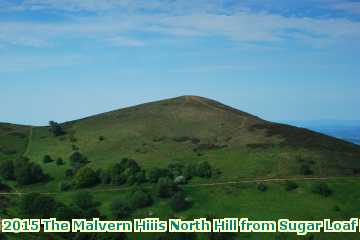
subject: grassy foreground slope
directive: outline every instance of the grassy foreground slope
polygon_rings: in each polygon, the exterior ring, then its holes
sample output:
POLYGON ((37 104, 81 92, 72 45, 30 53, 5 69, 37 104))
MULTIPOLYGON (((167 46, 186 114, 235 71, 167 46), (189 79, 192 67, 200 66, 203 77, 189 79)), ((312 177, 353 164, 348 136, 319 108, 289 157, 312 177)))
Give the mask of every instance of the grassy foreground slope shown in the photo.
POLYGON ((301 169, 305 164, 314 175, 325 176, 353 175, 360 170, 360 147, 350 143, 304 129, 268 122, 256 117, 208 99, 192 96, 186 96, 177 98, 154 102, 110 112, 62 124, 67 134, 56 138, 49 132, 48 127, 34 127, 30 146, 26 154, 31 160, 39 163, 56 180, 49 183, 50 187, 63 177, 68 165, 67 160, 74 149, 79 149, 91 162, 89 166, 96 168, 104 168, 124 157, 136 159, 143 168, 147 169, 157 166, 167 166, 170 162, 175 160, 185 163, 202 161, 206 160, 221 171, 220 178, 224 180, 251 178, 285 177, 302 175, 301 169), (60 166, 42 163, 43 156, 48 154, 55 159, 59 157, 63 158, 67 164, 60 166))

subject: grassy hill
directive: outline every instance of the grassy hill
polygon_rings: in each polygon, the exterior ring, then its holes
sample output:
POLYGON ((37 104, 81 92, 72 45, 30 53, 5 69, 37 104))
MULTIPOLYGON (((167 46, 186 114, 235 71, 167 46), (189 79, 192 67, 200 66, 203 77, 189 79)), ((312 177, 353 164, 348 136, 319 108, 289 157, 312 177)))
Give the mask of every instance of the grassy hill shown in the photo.
MULTIPOLYGON (((136 159, 144 168, 150 168, 154 166, 167 166, 171 161, 194 162, 207 160, 222 171, 221 178, 230 179, 293 176, 301 175, 300 169, 303 164, 308 164, 314 174, 323 176, 334 175, 353 175, 360 167, 360 147, 350 143, 304 129, 268 122, 254 116, 229 107, 215 101, 199 97, 187 96, 145 104, 102 114, 62 124, 67 134, 60 137, 54 137, 49 131, 48 127, 33 127, 29 150, 25 153, 30 159, 41 164, 43 156, 48 154, 54 158, 60 157, 67 160, 74 149, 78 149, 90 159, 91 165, 97 168, 102 168, 124 157, 136 159)), ((47 164, 43 167, 55 177, 62 178, 66 165, 60 168, 47 164)))
MULTIPOLYGON (((10 182, 13 187, 22 192, 59 192, 56 197, 65 203, 70 201, 72 193, 60 193, 58 187, 70 166, 69 157, 75 151, 79 151, 88 158, 90 167, 94 169, 106 169, 124 157, 135 159, 143 169, 149 170, 155 167, 166 167, 171 163, 187 164, 208 161, 218 173, 210 179, 193 178, 191 184, 215 183, 251 179, 323 177, 350 177, 348 180, 328 180, 332 186, 350 197, 346 199, 342 196, 324 199, 311 193, 311 183, 305 182, 301 184, 301 189, 294 193, 283 192, 284 183, 269 183, 270 190, 263 194, 256 189, 256 183, 196 188, 186 187, 186 191, 195 200, 194 208, 180 215, 188 217, 211 213, 215 215, 224 216, 235 214, 268 219, 279 217, 299 217, 303 219, 328 216, 343 218, 352 213, 360 213, 360 209, 351 205, 359 194, 353 191, 351 186, 360 184, 353 177, 360 173, 360 146, 305 129, 269 122, 247 113, 238 110, 209 99, 194 96, 181 97, 154 102, 109 112, 61 124, 66 134, 56 137, 49 131, 49 127, 34 127, 5 124, 0 124, 0 161, 17 158, 22 155, 39 164, 52 179, 50 182, 22 187, 10 182), (66 164, 60 166, 53 163, 43 163, 44 155, 50 155, 53 159, 62 158, 66 164), (332 211, 336 204, 345 209, 340 213, 332 211), (297 202, 299 209, 289 205, 288 202, 297 202), (274 207, 264 208, 263 201, 274 207), (234 212, 229 213, 227 209, 233 206, 234 212), (306 213, 302 209, 314 209, 306 213)), ((168 216, 174 214, 163 201, 159 200, 151 208, 139 211, 134 214, 141 217, 150 210, 159 216, 168 216)), ((122 193, 101 192, 96 194, 96 198, 102 203, 101 210, 108 216, 110 201, 116 196, 122 196, 122 193)), ((104 189, 109 187, 100 185, 96 189, 104 189)))

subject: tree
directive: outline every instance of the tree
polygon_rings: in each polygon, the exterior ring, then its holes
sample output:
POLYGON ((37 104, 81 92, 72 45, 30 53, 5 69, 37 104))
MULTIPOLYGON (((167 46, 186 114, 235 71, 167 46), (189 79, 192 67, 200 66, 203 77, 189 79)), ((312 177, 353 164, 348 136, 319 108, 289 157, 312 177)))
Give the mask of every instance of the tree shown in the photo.
POLYGON ((49 163, 55 161, 50 157, 52 156, 46 155, 43 157, 43 163, 49 163))
POLYGON ((57 135, 58 136, 65 134, 65 132, 61 126, 61 125, 56 122, 52 121, 49 122, 50 130, 56 138, 57 135))
POLYGON ((59 165, 64 165, 64 160, 61 158, 57 158, 56 163, 56 165, 61 166, 59 165))
POLYGON ((195 164, 191 163, 187 165, 184 170, 184 176, 187 178, 185 179, 190 179, 196 176, 197 176, 197 166, 195 164))
POLYGON ((10 187, 5 184, 1 182, 1 179, 0 181, 0 191, 4 192, 5 191, 9 191, 12 189, 10 187))
POLYGON ((160 178, 157 185, 157 195, 162 198, 168 198, 174 195, 174 194, 177 190, 177 187, 173 180, 169 178, 160 178))
POLYGON ((74 152, 70 155, 70 162, 73 166, 78 165, 82 165, 88 163, 88 161, 87 157, 80 153, 81 152, 76 151, 74 152))
POLYGON ((292 191, 298 188, 298 184, 295 182, 291 181, 287 181, 286 184, 286 191, 292 191))
POLYGON ((201 163, 200 163, 197 168, 197 174, 199 177, 206 178, 211 178, 212 174, 212 168, 210 164, 206 161, 201 163))
POLYGON ((148 174, 149 181, 153 183, 157 183, 160 178, 166 177, 170 177, 171 175, 170 171, 168 169, 156 167, 152 169, 151 169, 148 174))
POLYGON ((59 183, 59 190, 63 192, 65 191, 69 191, 72 187, 73 186, 71 182, 67 181, 63 181, 59 183))
POLYGON ((151 205, 152 203, 152 199, 150 195, 146 192, 144 190, 138 189, 131 194, 129 199, 130 205, 133 209, 135 209, 147 207, 151 205))
POLYGON ((122 199, 115 199, 111 204, 111 210, 112 214, 115 218, 120 219, 128 217, 131 215, 131 208, 128 203, 127 201, 123 201, 122 199))
POLYGON ((314 186, 313 191, 315 193, 322 195, 322 196, 327 197, 331 195, 332 195, 333 191, 331 190, 327 184, 322 182, 323 183, 319 183, 314 186))
POLYGON ((20 200, 18 205, 20 213, 24 215, 24 217, 31 218, 48 218, 53 216, 54 210, 56 206, 56 202, 54 198, 47 195, 44 195, 36 193, 31 193, 29 194, 23 195, 20 200))
POLYGON ((14 170, 14 165, 13 161, 9 160, 4 160, 0 162, 0 176, 7 180, 13 180, 15 179, 14 170))
POLYGON ((144 171, 142 171, 140 167, 135 160, 130 159, 126 158, 124 158, 118 163, 117 163, 111 167, 109 171, 111 176, 111 180, 112 184, 119 185, 125 184, 126 182, 130 184, 140 183, 145 182, 146 179, 144 171))
POLYGON ((73 200, 73 205, 76 211, 83 217, 87 219, 90 218, 98 217, 101 215, 100 214, 97 208, 100 204, 100 203, 95 201, 92 194, 89 192, 86 191, 82 192, 78 192, 74 195, 73 200))
POLYGON ((95 171, 92 169, 88 167, 84 167, 77 171, 77 172, 75 176, 75 184, 77 188, 81 188, 92 187, 98 184, 99 183, 99 179, 95 171))
POLYGON ((14 162, 14 166, 15 178, 18 184, 21 185, 27 185, 36 183, 44 181, 48 179, 49 177, 45 174, 43 173, 42 168, 38 164, 31 162, 28 158, 22 157, 21 157, 14 162))
POLYGON ((313 172, 310 167, 310 166, 306 164, 302 164, 300 168, 300 173, 303 175, 312 175, 313 173, 313 172))
POLYGON ((262 192, 266 192, 268 188, 264 183, 260 183, 260 185, 259 183, 257 189, 262 192))
POLYGON ((184 192, 180 191, 176 193, 172 196, 172 197, 170 201, 170 205, 173 210, 177 212, 180 211, 184 210, 189 207, 189 203, 186 199, 186 196, 184 192))

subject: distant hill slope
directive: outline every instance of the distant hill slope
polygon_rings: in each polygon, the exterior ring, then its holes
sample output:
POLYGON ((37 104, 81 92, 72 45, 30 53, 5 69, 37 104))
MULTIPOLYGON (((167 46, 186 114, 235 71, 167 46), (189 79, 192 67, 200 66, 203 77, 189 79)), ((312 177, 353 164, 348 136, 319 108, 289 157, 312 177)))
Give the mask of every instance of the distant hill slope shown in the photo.
MULTIPOLYGON (((193 162, 208 161, 222 172, 220 177, 224 179, 234 179, 260 177, 295 176, 306 174, 327 176, 342 175, 352 175, 360 172, 360 147, 350 143, 305 129, 268 122, 250 114, 238 110, 209 99, 195 96, 184 96, 176 98, 153 102, 109 112, 62 124, 67 134, 59 137, 52 136, 47 127, 33 127, 30 144, 26 154, 31 160, 41 163, 44 155, 48 154, 55 158, 62 157, 66 162, 71 153, 77 149, 87 156, 91 162, 90 166, 97 168, 106 168, 112 163, 124 157, 130 157, 135 159, 145 168, 168 165, 172 161, 193 162), (304 167, 311 171, 304 174, 304 167)), ((0 138, 0 146, 4 147, 8 141, 18 141, 18 152, 24 151, 27 135, 29 131, 29 127, 19 127, 18 132, 25 135, 1 133, 0 138), (12 135, 19 135, 15 140, 12 135)), ((68 163, 62 167, 51 164, 42 165, 55 179, 62 179, 65 171, 68 167, 68 163)))
POLYGON ((16 158, 20 156, 25 152, 28 141, 28 139, 30 127, 21 125, 17 125, 6 123, 0 123, 0 160, 3 159, 11 159, 16 158))

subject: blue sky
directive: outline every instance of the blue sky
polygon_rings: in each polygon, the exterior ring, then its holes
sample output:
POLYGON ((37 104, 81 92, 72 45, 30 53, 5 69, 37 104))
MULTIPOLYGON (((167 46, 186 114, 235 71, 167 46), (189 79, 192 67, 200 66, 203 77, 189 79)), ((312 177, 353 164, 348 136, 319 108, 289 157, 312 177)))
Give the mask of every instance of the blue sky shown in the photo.
POLYGON ((360 104, 360 2, 341 0, 238 0, 234 1, 226 0, 102 0, 0 0, 0 122, 10 122, 28 124, 46 124, 49 120, 64 121, 144 102, 182 95, 199 95, 212 98, 269 120, 309 120, 320 119, 349 120, 360 119, 358 108, 360 104))

